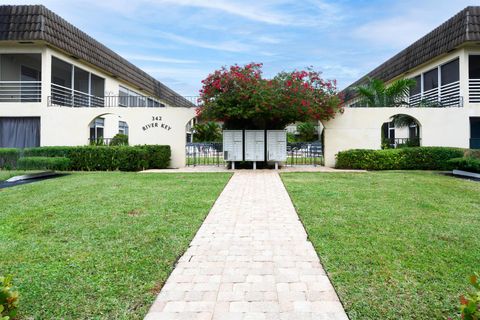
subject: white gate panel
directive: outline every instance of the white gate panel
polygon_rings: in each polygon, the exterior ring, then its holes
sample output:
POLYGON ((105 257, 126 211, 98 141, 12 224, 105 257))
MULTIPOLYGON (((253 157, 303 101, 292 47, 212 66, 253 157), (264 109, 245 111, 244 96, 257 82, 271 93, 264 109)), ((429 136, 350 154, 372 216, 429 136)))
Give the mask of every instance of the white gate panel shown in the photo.
POLYGON ((287 136, 285 130, 267 130, 267 160, 270 161, 283 162, 287 160, 287 136))
POLYGON ((223 143, 224 159, 227 161, 243 161, 243 134, 242 130, 223 130, 223 143))
POLYGON ((265 134, 264 130, 245 130, 245 161, 265 161, 265 134))

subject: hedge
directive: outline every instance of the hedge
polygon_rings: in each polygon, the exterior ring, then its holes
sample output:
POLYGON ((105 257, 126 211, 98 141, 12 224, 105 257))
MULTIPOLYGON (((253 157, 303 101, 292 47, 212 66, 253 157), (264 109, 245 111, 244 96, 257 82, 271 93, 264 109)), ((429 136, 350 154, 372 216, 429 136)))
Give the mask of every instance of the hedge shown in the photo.
POLYGON ((19 149, 11 148, 0 148, 0 168, 8 169, 12 169, 17 167, 17 161, 20 155, 20 151, 19 149))
POLYGON ((480 158, 467 157, 465 158, 458 158, 450 159, 448 162, 451 168, 453 169, 471 172, 476 173, 480 173, 480 158))
POLYGON ((70 169, 70 159, 63 157, 24 157, 17 160, 17 169, 30 170, 53 170, 66 171, 70 169))
POLYGON ((466 150, 464 154, 464 157, 480 159, 480 149, 468 149, 470 150, 466 150))
POLYGON ((343 151, 338 153, 336 157, 336 168, 347 169, 386 170, 448 170, 452 167, 448 162, 450 159, 463 157, 464 153, 464 149, 447 147, 413 147, 409 148, 391 149, 380 150, 358 149, 343 151))
MULTIPOLYGON (((70 166, 69 170, 88 171, 112 171, 116 170, 127 171, 137 171, 145 169, 158 169, 167 168, 170 162, 171 151, 169 146, 157 145, 144 145, 140 146, 79 146, 75 147, 65 146, 40 147, 34 148, 27 148, 23 150, 23 156, 28 157, 64 157, 70 159, 70 166)), ((17 158, 19 154, 18 149, 12 149, 17 151, 17 158)))

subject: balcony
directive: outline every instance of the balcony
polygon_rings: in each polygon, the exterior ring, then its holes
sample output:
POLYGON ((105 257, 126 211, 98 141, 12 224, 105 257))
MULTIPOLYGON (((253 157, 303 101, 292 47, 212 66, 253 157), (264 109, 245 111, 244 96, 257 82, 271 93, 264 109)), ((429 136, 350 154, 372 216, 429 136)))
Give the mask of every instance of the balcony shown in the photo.
POLYGON ((0 54, 0 103, 24 103, 41 102, 41 97, 42 86, 41 81, 41 54, 0 54))
POLYGON ((409 108, 410 107, 463 107, 463 98, 460 94, 460 81, 455 81, 427 91, 410 96, 407 100, 409 108))
POLYGON ((0 81, 0 102, 4 103, 7 102, 24 102, 22 103, 31 102, 41 102, 41 81, 0 81))
MULTIPOLYGON (((120 95, 116 96, 112 95, 106 96, 98 96, 90 94, 71 88, 52 83, 51 86, 51 96, 48 97, 48 107, 71 107, 80 108, 84 107, 101 108, 115 107, 134 108, 162 108, 167 106, 156 98, 147 96, 130 96, 120 95)), ((198 97, 194 96, 181 97, 172 95, 167 100, 174 105, 186 106, 191 107, 196 104, 198 97)))

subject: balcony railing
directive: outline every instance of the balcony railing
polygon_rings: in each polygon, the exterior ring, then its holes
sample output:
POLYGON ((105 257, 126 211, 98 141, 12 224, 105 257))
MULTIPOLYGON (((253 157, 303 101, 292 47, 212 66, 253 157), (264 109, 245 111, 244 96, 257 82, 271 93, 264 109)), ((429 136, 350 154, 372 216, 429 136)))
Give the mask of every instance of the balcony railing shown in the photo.
POLYGON ((57 106, 80 107, 104 107, 104 97, 99 97, 70 88, 51 83, 51 93, 53 94, 49 97, 48 106, 57 106))
POLYGON ((463 107, 463 98, 460 94, 460 82, 456 81, 424 92, 414 95, 410 96, 407 101, 409 107, 463 107))
MULTIPOLYGON (((165 104, 161 102, 156 98, 143 96, 128 96, 124 95, 120 96, 106 96, 100 97, 62 86, 51 83, 51 96, 48 97, 48 106, 55 107, 93 107, 97 108, 102 107, 121 107, 160 108, 165 107, 165 104)), ((182 96, 169 96, 167 100, 174 106, 178 106, 191 107, 197 104, 198 97, 194 96, 180 97, 182 96)))
POLYGON ((469 102, 472 103, 480 103, 480 79, 470 79, 469 82, 469 102))
POLYGON ((41 102, 41 81, 0 81, 0 102, 41 102))

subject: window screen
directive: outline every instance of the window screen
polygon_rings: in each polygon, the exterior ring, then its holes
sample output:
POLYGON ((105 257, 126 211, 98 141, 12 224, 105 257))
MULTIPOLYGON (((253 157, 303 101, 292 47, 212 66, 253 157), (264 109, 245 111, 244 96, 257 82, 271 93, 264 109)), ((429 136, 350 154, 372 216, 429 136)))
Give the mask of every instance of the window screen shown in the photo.
POLYGON ((421 77, 420 75, 412 79, 416 81, 415 86, 411 87, 410 92, 410 96, 412 96, 420 93, 421 91, 421 77))
POLYGON ((438 69, 436 68, 424 73, 423 79, 424 77, 424 92, 438 87, 438 69))
POLYGON ((472 79, 480 79, 480 55, 470 55, 469 58, 469 78, 472 79))
POLYGON ((459 59, 455 60, 441 66, 441 84, 443 85, 459 81, 459 59))

